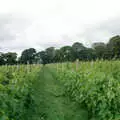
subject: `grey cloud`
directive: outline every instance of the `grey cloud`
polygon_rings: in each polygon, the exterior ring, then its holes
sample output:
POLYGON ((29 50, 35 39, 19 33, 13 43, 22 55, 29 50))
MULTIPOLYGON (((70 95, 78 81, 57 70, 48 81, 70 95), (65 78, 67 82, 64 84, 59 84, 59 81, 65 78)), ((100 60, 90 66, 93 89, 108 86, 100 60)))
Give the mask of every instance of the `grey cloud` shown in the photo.
MULTIPOLYGON (((80 42, 87 46, 89 46, 94 42, 108 42, 109 38, 115 35, 116 35, 120 34, 120 17, 115 18, 104 21, 95 25, 86 25, 83 33, 78 31, 78 33, 73 35, 71 35, 65 34, 54 38, 54 35, 53 37, 47 36, 45 33, 45 38, 40 36, 40 40, 43 42, 34 40, 36 42, 33 47, 32 44, 28 44, 25 41, 26 44, 22 44, 22 42, 19 42, 21 39, 25 39, 24 32, 31 23, 32 22, 25 17, 18 14, 18 15, 11 14, 7 14, 5 15, 0 15, 0 50, 7 51, 14 51, 19 52, 27 48, 32 47, 36 48, 37 49, 45 49, 49 47, 53 46, 57 48, 61 47, 64 45, 72 45, 75 41, 80 42), (55 41, 53 40, 57 39, 60 41, 55 41), (16 39, 18 40, 17 42, 16 39), (20 34, 21 34, 20 36, 19 35, 20 34), (51 38, 51 42, 50 40, 51 38), (22 35, 22 38, 21 37, 22 35), (20 37, 20 39, 19 38, 20 37)), ((35 36, 36 35, 38 34, 33 34, 33 40, 35 36)), ((80 27, 79 25, 78 27, 80 27)), ((32 30, 33 32, 33 29, 32 30)), ((29 34, 28 35, 29 37, 29 34)))
POLYGON ((7 27, 7 26, 11 21, 11 19, 10 18, 6 18, 8 17, 4 15, 0 15, 0 41, 12 39, 16 39, 14 38, 16 37, 11 34, 11 30, 10 32, 8 28, 7 27))
POLYGON ((111 20, 108 20, 100 25, 99 27, 101 30, 105 30, 109 32, 111 35, 120 34, 120 17, 118 17, 111 20))
POLYGON ((86 46, 89 47, 95 42, 102 42, 107 43, 111 37, 115 36, 116 35, 120 35, 120 17, 115 17, 117 18, 112 18, 105 21, 103 21, 94 25, 93 24, 91 25, 86 25, 84 31, 80 33, 79 31, 77 34, 76 34, 72 36, 68 35, 63 35, 62 38, 64 40, 66 40, 61 42, 67 45, 68 44, 73 44, 71 43, 78 41, 76 42, 80 42, 82 43, 86 46))
POLYGON ((24 17, 14 14, 0 14, 0 42, 2 41, 15 40, 18 34, 19 35, 23 30, 24 32, 24 30, 27 26, 29 23, 29 21, 24 17))
POLYGON ((42 48, 40 49, 44 49, 43 50, 49 47, 53 47, 58 48, 62 45, 60 43, 56 43, 48 42, 49 43, 45 42, 47 43, 43 43, 37 44, 42 48))
POLYGON ((9 51, 20 51, 28 47, 26 43, 26 45, 24 44, 18 44, 21 42, 15 40, 18 39, 21 37, 21 33, 23 35, 25 31, 29 26, 32 22, 30 18, 29 20, 26 16, 19 14, 0 14, 0 51, 4 52, 9 51))
POLYGON ((103 42, 107 43, 112 36, 119 35, 120 33, 120 17, 115 18, 109 19, 106 21, 104 21, 95 25, 88 25, 83 33, 78 34, 76 35, 80 40, 81 38, 83 43, 84 43, 88 46, 89 46, 94 42, 103 42))
POLYGON ((61 39, 60 42, 56 43, 48 42, 50 43, 43 44, 39 44, 45 48, 52 46, 54 46, 58 48, 64 45, 72 45, 73 43, 77 41, 77 42, 81 42, 82 43, 86 46, 90 47, 93 44, 91 43, 98 42, 102 42, 107 43, 111 37, 112 37, 116 35, 120 35, 120 17, 115 17, 117 18, 112 18, 105 21, 103 21, 100 23, 98 23, 94 25, 89 25, 85 26, 85 29, 83 33, 78 33, 72 36, 70 35, 66 35, 68 34, 61 35, 61 39))

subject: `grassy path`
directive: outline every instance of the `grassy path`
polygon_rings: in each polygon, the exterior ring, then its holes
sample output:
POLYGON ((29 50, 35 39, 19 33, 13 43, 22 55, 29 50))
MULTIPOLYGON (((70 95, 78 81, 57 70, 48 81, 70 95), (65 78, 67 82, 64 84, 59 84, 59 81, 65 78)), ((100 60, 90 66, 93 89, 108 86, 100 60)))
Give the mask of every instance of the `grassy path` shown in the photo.
POLYGON ((83 109, 80 109, 80 106, 75 103, 70 101, 68 97, 63 96, 64 90, 63 86, 64 87, 60 82, 61 81, 56 80, 56 74, 55 70, 51 69, 47 67, 43 67, 38 76, 38 81, 36 81, 34 86, 35 86, 34 90, 36 91, 34 95, 35 99, 36 97, 36 102, 39 107, 38 108, 38 116, 40 116, 38 120, 88 120, 87 116, 87 112, 83 109))

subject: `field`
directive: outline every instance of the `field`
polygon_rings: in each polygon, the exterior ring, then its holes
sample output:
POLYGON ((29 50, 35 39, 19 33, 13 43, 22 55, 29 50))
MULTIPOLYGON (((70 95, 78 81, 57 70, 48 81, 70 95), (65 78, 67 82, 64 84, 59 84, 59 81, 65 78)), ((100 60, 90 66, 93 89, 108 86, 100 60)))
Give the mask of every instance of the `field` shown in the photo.
POLYGON ((0 120, 120 120, 120 61, 96 61, 94 62, 83 62, 69 63, 49 64, 44 67, 41 65, 30 65, 8 66, 1 66, 0 69, 0 120))

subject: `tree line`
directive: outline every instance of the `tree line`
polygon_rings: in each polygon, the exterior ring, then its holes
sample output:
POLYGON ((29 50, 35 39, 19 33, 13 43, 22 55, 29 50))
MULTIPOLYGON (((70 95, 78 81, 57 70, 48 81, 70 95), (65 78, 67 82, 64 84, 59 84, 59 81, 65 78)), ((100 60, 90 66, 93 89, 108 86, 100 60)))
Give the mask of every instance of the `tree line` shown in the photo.
POLYGON ((0 52, 0 65, 4 65, 6 64, 10 65, 17 64, 28 64, 26 63, 33 64, 40 63, 44 64, 51 63, 62 62, 71 61, 71 62, 76 60, 77 59, 78 59, 82 61, 89 61, 99 59, 105 59, 109 60, 114 59, 120 59, 120 36, 118 35, 111 38, 110 39, 108 43, 99 42, 93 43, 91 47, 90 48, 86 47, 81 43, 77 42, 73 43, 73 45, 71 46, 64 46, 59 49, 55 49, 55 47, 50 47, 42 51, 37 52, 35 48, 32 48, 26 49, 22 52, 20 57, 18 58, 16 53, 11 52, 5 53, 0 52))

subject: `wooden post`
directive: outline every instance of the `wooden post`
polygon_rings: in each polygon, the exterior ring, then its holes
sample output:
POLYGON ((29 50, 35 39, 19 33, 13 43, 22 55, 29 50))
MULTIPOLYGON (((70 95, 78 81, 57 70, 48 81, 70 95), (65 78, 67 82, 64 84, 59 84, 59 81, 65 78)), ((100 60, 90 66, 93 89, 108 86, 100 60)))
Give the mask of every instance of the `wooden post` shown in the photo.
POLYGON ((19 72, 19 64, 17 64, 17 72, 19 72))
POLYGON ((62 73, 64 70, 64 64, 62 62, 62 73))
POLYGON ((5 68, 6 66, 6 71, 8 71, 8 65, 6 63, 5 68))
POLYGON ((77 58, 76 63, 76 71, 78 71, 79 65, 79 60, 77 58))
POLYGON ((29 61, 27 61, 27 73, 29 73, 29 61))
POLYGON ((56 68, 57 66, 57 74, 58 72, 58 62, 56 68))
POLYGON ((94 63, 92 59, 91 64, 91 66, 92 68, 94 63))

